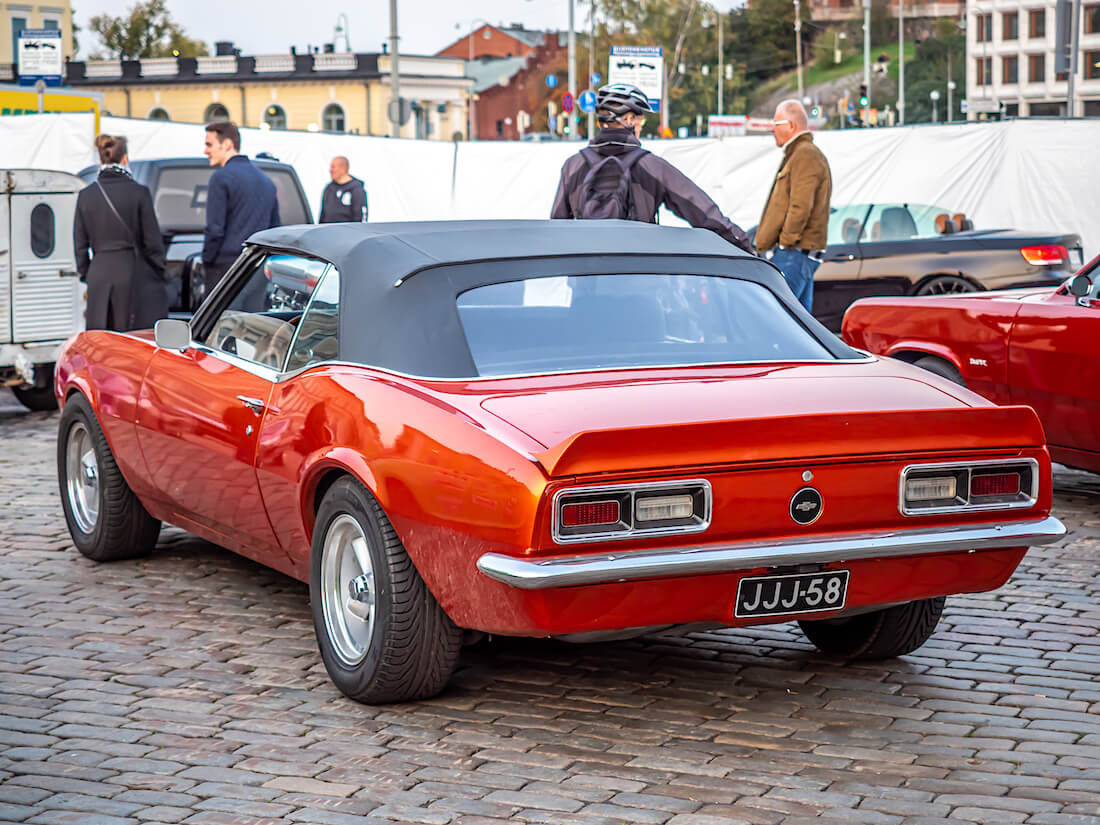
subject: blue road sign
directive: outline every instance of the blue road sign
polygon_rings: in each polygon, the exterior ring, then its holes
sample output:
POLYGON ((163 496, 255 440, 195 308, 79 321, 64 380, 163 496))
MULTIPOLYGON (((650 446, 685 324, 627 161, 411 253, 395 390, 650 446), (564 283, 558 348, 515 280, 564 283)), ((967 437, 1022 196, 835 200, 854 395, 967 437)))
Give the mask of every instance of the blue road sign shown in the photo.
POLYGON ((548 74, 545 79, 545 83, 549 88, 553 88, 557 86, 558 82, 558 78, 552 74, 548 74))
POLYGON ((577 101, 579 109, 583 112, 588 113, 594 112, 596 107, 596 94, 591 90, 584 90, 578 97, 577 101))
POLYGON ((589 81, 591 86, 598 86, 602 80, 602 76, 598 73, 594 73, 590 75, 589 81))

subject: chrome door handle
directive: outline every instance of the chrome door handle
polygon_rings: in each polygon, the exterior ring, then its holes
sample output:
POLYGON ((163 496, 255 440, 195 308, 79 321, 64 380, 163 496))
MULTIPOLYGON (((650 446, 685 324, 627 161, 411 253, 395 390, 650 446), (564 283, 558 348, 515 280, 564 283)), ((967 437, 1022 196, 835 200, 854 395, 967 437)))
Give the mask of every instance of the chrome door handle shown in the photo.
POLYGON ((253 412, 258 415, 262 414, 265 408, 265 404, 262 400, 241 395, 235 396, 239 400, 253 412))

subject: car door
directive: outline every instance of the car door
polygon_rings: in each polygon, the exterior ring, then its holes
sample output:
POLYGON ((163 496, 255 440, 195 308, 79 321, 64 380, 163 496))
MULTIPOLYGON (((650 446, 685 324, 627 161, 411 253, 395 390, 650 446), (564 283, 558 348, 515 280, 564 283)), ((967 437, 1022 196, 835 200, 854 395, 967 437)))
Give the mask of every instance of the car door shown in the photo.
POLYGON ((1032 406, 1042 421, 1050 447, 1089 453, 1077 460, 1064 456, 1059 459, 1078 466, 1100 468, 1100 360, 1097 356, 1100 326, 1100 264, 1098 258, 1086 272, 1093 280, 1091 294, 1080 302, 1066 290, 1032 302, 1024 301, 1016 317, 1010 338, 1008 379, 1011 402, 1032 406))
MULTIPOLYGON (((227 546, 278 568, 282 556, 261 498, 255 471, 256 447, 273 388, 282 371, 297 322, 312 286, 306 278, 294 283, 277 276, 274 264, 294 257, 256 251, 245 256, 226 277, 230 289, 219 291, 196 320, 193 344, 184 351, 158 349, 149 365, 141 392, 137 419, 139 440, 154 484, 181 517, 215 534, 227 546)), ((313 285, 326 265, 306 260, 301 268, 313 274, 313 285)))
POLYGON ((853 300, 860 272, 859 235, 870 207, 866 203, 835 208, 831 210, 828 227, 827 247, 822 256, 822 262, 814 275, 814 290, 813 315, 832 329, 839 330, 843 313, 853 300))

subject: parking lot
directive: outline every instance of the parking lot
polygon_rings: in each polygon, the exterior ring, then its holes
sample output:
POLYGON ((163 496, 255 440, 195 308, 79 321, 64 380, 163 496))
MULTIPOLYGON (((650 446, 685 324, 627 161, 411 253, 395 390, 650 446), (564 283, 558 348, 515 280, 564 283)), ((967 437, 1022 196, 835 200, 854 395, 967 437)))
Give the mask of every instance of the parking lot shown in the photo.
POLYGON ((0 821, 92 825, 123 823, 479 823, 502 822, 704 825, 720 823, 867 823, 897 825, 970 822, 1063 825, 1100 822, 1100 477, 1058 468, 1054 511, 1070 528, 1064 541, 1031 551, 1009 584, 997 592, 953 598, 934 638, 914 655, 881 663, 849 665, 818 656, 793 624, 580 646, 550 641, 491 639, 466 649, 450 688, 436 700, 370 708, 347 700, 332 687, 317 655, 305 585, 174 529, 166 529, 152 558, 97 566, 72 549, 60 510, 54 470, 56 414, 26 413, 5 390, 0 402, 0 821))

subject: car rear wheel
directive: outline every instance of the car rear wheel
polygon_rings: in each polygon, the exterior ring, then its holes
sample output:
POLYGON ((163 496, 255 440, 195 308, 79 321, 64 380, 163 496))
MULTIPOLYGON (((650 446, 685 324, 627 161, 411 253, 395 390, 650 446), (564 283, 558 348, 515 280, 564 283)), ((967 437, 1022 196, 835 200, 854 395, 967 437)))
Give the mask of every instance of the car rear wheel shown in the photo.
POLYGON ((456 665, 462 641, 462 630, 454 625, 428 590, 379 504, 365 488, 351 478, 338 480, 326 494, 318 513, 311 551, 310 593, 314 624, 322 659, 333 683, 348 697, 369 704, 429 698, 443 690, 456 665))
POLYGON ((962 277, 947 275, 932 277, 920 285, 913 294, 920 296, 930 296, 966 293, 978 291, 978 287, 962 277))
POLYGON ((925 356, 913 362, 914 365, 948 380, 961 386, 966 386, 965 382, 957 368, 949 362, 941 358, 933 356, 925 356))
POLYGON ((22 387, 17 386, 12 387, 12 391, 18 401, 30 410, 35 411, 48 411, 57 409, 57 400, 54 394, 52 378, 53 365, 36 365, 35 370, 48 370, 50 377, 42 387, 38 385, 22 387))
POLYGON ((57 458, 57 469, 64 514, 74 545, 86 557, 102 562, 134 558, 148 555, 155 545, 161 524, 149 514, 123 478, 90 405, 83 395, 76 394, 67 401, 60 419, 57 458))
POLYGON ((803 620, 798 624, 809 641, 823 653, 850 659, 887 659, 910 653, 922 646, 932 634, 942 614, 945 603, 944 596, 931 599, 915 601, 849 617, 820 620, 803 620))

